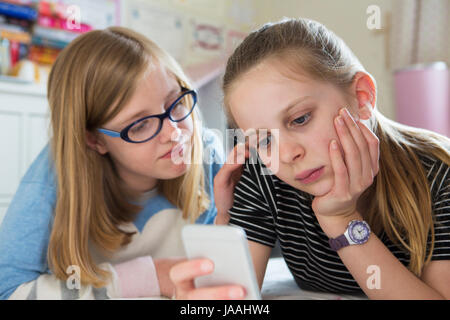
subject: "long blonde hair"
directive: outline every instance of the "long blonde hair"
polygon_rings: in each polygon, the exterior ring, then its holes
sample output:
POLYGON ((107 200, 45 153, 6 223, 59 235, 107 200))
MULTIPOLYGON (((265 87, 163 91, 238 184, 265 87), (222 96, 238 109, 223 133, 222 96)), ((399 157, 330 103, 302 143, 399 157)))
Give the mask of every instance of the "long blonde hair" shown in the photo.
MULTIPOLYGON (((380 141, 380 153, 379 172, 374 182, 361 196, 369 205, 366 213, 372 229, 378 235, 384 231, 390 240, 397 244, 401 244, 410 254, 409 269, 419 277, 426 263, 430 261, 434 245, 434 229, 430 189, 425 170, 417 154, 430 155, 450 165, 450 146, 449 139, 429 131, 405 126, 385 118, 375 107, 374 115, 370 120, 369 125, 380 141), (431 246, 426 247, 430 236, 431 246)), ((267 58, 279 58, 297 71, 302 71, 316 79, 332 83, 347 93, 357 71, 362 71, 367 73, 359 61, 341 39, 321 24, 307 19, 286 19, 276 23, 269 23, 248 35, 228 60, 223 82, 225 112, 230 126, 236 128, 237 124, 231 113, 227 99, 228 94, 238 78, 267 58)))
MULTIPOLYGON (((109 155, 103 156, 86 146, 86 131, 93 132, 120 112, 129 100, 150 64, 159 63, 175 76, 182 86, 189 88, 189 82, 176 61, 154 43, 138 33, 122 27, 111 27, 104 30, 94 30, 78 37, 61 52, 51 70, 48 83, 48 99, 51 111, 51 121, 53 133, 51 144, 57 179, 57 196, 54 218, 48 251, 48 259, 51 270, 58 278, 67 279, 66 269, 72 265, 79 266, 81 273, 81 282, 99 287, 105 285, 110 274, 95 264, 88 246, 94 245, 106 254, 111 253, 131 241, 132 234, 119 229, 121 224, 131 222, 141 209, 136 203, 120 178, 109 155)), ((182 210, 183 218, 193 221, 209 206, 210 200, 204 189, 203 151, 200 113, 196 107, 192 113, 193 127, 191 165, 185 174, 175 179, 158 181, 158 189, 169 201, 182 210)))

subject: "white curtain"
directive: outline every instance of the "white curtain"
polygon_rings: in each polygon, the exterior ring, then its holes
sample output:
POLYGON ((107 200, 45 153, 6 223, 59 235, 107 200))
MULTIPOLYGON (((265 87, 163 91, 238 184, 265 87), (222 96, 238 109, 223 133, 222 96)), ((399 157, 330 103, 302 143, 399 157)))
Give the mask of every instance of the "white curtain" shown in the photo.
POLYGON ((393 4, 393 8, 391 24, 390 45, 390 53, 391 69, 396 70, 414 64, 423 63, 427 63, 435 61, 445 61, 450 67, 450 0, 396 0, 393 4))

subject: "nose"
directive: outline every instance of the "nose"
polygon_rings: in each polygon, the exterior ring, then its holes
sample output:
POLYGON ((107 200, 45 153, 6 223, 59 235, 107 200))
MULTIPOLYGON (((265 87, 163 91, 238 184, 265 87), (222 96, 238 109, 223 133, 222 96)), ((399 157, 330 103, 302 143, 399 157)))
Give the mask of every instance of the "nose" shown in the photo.
POLYGON ((284 136, 284 137, 280 136, 279 147, 279 152, 280 160, 285 163, 291 163, 298 160, 302 159, 305 155, 305 151, 304 147, 300 142, 293 138, 284 136))
POLYGON ((181 135, 181 131, 176 122, 171 121, 169 118, 165 118, 163 122, 161 130, 159 134, 159 138, 161 143, 163 144, 172 141, 177 141, 179 140, 181 135))

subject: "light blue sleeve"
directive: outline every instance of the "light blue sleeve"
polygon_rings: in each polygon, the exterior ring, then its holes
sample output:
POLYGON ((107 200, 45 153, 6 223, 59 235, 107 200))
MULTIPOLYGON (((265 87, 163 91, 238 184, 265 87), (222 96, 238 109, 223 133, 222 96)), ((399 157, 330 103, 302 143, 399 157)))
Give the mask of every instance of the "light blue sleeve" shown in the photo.
POLYGON ((53 217, 54 206, 56 201, 56 188, 55 177, 48 144, 41 152, 32 164, 21 181, 13 199, 9 206, 0 228, 0 299, 8 299, 18 286, 37 278, 43 273, 49 273, 46 256, 53 217))
POLYGON ((215 133, 212 129, 204 128, 203 131, 204 155, 205 185, 208 194, 211 201, 209 208, 196 220, 196 223, 203 224, 213 224, 217 213, 217 211, 214 200, 214 195, 213 186, 214 178, 225 162, 224 150, 222 141, 220 139, 221 134, 215 133))

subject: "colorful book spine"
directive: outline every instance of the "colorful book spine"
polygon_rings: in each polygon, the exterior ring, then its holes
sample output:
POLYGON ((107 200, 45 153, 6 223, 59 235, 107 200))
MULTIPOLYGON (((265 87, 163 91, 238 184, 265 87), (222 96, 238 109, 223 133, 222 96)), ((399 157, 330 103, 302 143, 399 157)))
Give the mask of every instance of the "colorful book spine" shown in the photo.
POLYGON ((11 17, 20 19, 31 20, 36 20, 37 16, 38 15, 36 10, 30 7, 22 6, 8 3, 0 2, 0 14, 11 17))
POLYGON ((19 60, 19 55, 20 43, 16 41, 11 41, 10 44, 10 51, 11 67, 14 67, 19 60))
POLYGON ((65 48, 68 44, 68 42, 61 41, 57 40, 53 40, 45 38, 38 36, 33 36, 31 42, 33 45, 44 46, 61 49, 65 48))
POLYGON ((29 51, 29 45, 22 43, 18 43, 20 44, 19 51, 19 60, 26 59, 28 57, 29 51))
POLYGON ((60 29, 72 32, 79 33, 84 33, 89 31, 93 28, 89 25, 82 23, 76 26, 72 24, 67 19, 55 18, 57 17, 43 16, 42 15, 38 17, 37 22, 40 26, 49 28, 60 29))
POLYGON ((61 3, 58 3, 46 1, 43 0, 38 2, 38 9, 39 15, 40 15, 59 18, 63 19, 67 18, 67 6, 61 3))
POLYGON ((26 32, 26 29, 20 26, 12 24, 6 23, 0 23, 0 30, 7 30, 13 32, 26 32))
POLYGON ((55 49, 48 48, 35 46, 31 46, 29 57, 29 59, 38 63, 45 64, 53 64, 57 57, 60 51, 55 49))
POLYGON ((7 39, 0 39, 0 74, 7 74, 9 71, 11 65, 10 50, 10 41, 7 39))
POLYGON ((31 37, 29 33, 25 32, 19 32, 2 29, 0 29, 0 38, 8 39, 8 40, 21 43, 28 44, 31 42, 31 37))
POLYGON ((0 15, 0 23, 5 24, 12 25, 28 29, 32 26, 34 21, 27 20, 14 18, 12 17, 8 17, 4 15, 0 15))
POLYGON ((79 34, 65 31, 65 30, 47 28, 38 25, 34 27, 33 31, 33 35, 36 36, 49 39, 52 40, 68 43, 75 39, 79 34))
POLYGON ((19 61, 28 57, 28 45, 21 43, 17 41, 11 41, 5 38, 0 40, 0 74, 7 75, 11 70, 19 61))
POLYGON ((25 6, 30 6, 35 4, 40 0, 2 0, 2 2, 6 2, 8 3, 20 5, 25 6))

